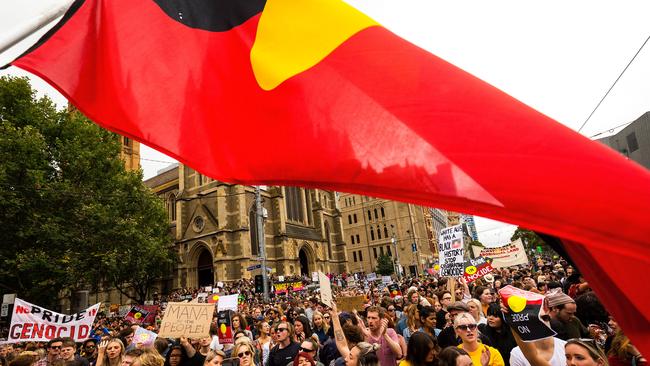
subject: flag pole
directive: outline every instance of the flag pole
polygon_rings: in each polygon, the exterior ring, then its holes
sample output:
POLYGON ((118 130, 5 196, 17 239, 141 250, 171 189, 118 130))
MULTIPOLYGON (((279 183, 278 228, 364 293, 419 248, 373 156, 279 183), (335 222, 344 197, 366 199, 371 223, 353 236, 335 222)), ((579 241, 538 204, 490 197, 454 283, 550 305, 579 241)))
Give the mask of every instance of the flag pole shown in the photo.
POLYGON ((58 5, 44 10, 38 15, 17 27, 7 35, 0 37, 0 55, 50 23, 54 20, 63 15, 72 4, 74 0, 66 0, 63 2, 59 2, 58 5))

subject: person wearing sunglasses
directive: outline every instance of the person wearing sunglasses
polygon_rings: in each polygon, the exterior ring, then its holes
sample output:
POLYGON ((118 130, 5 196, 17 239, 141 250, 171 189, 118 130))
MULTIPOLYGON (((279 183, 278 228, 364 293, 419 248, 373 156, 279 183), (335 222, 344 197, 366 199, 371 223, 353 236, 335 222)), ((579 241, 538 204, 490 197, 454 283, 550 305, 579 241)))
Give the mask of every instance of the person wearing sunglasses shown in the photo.
POLYGON ((248 342, 243 342, 235 344, 232 355, 237 357, 239 360, 239 366, 258 366, 254 360, 254 348, 252 344, 248 342))
POLYGON ((290 362, 292 362, 298 353, 300 348, 300 344, 293 341, 293 328, 291 324, 285 321, 278 324, 276 328, 276 338, 277 344, 270 350, 267 366, 285 366, 290 362))
POLYGON ((35 366, 49 366, 53 364, 56 360, 60 359, 60 351, 62 347, 62 338, 55 338, 47 342, 47 355, 42 359, 36 362, 35 366))
POLYGON ((464 350, 469 354, 474 366, 505 366, 504 361, 499 351, 495 348, 483 344, 479 342, 479 334, 477 322, 469 312, 459 313, 455 318, 453 325, 457 336, 461 338, 461 343, 458 347, 464 350))

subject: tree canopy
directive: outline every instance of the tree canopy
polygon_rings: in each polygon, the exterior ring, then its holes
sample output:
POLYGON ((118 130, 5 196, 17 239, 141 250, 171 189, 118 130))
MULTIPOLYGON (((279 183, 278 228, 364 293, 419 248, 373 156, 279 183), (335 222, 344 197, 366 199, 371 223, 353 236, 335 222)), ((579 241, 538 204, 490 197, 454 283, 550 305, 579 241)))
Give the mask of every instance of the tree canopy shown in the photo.
POLYGON ((176 257, 163 204, 142 182, 142 172, 127 172, 119 155, 121 147, 118 135, 102 129, 77 112, 59 111, 48 97, 38 98, 26 78, 0 77, 0 262, 0 290, 4 293, 16 292, 19 297, 49 307, 67 290, 95 289, 99 286, 113 285, 129 297, 126 287, 133 286, 136 292, 135 300, 143 302, 155 280, 166 275, 172 267, 176 257))

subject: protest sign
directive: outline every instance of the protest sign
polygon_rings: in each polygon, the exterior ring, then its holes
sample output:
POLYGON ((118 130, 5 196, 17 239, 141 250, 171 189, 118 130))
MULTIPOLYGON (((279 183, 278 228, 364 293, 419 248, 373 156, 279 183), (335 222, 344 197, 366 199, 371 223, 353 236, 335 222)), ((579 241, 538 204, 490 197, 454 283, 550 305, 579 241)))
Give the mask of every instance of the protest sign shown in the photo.
POLYGON ((209 293, 212 292, 212 286, 206 286, 205 288, 204 286, 204 291, 209 293))
POLYGON ((353 312, 355 310, 360 311, 364 310, 364 305, 366 301, 366 298, 363 294, 358 296, 346 297, 337 297, 336 301, 337 307, 339 311, 353 312))
POLYGON ((218 311, 220 312, 228 310, 231 310, 236 312, 238 309, 237 304, 238 306, 238 298, 239 294, 235 294, 231 295, 224 295, 219 297, 218 306, 218 311))
POLYGON ((217 316, 218 338, 220 344, 230 344, 234 343, 233 334, 232 335, 231 311, 220 311, 217 316))
POLYGON ((391 284, 388 286, 390 297, 393 298, 397 296, 402 296, 402 293, 398 285, 396 284, 391 284))
POLYGON ((499 294, 503 302, 507 307, 509 311, 505 316, 506 323, 525 341, 532 341, 550 337, 556 335, 556 332, 551 329, 550 326, 544 323, 541 318, 543 306, 544 295, 522 290, 509 285, 499 290, 499 294))
POLYGON ((465 269, 463 275, 468 284, 488 274, 494 270, 490 263, 483 257, 479 257, 474 259, 468 259, 465 263, 465 269))
POLYGON ((382 276, 382 284, 388 285, 388 284, 392 283, 392 279, 391 276, 382 276))
POLYGON ((150 331, 138 326, 134 333, 133 344, 140 344, 146 347, 152 346, 156 339, 158 335, 154 332, 150 331))
POLYGON ((318 276, 318 272, 312 272, 312 278, 311 276, 312 282, 318 282, 319 277, 318 276))
POLYGON ((370 273, 366 276, 366 280, 370 282, 370 281, 374 281, 378 278, 377 277, 376 273, 372 272, 373 273, 370 273))
POLYGON ((133 324, 142 324, 145 318, 148 316, 149 312, 142 307, 144 306, 134 305, 126 315, 124 319, 129 322, 133 324))
POLYGON ((321 302, 329 307, 333 306, 332 305, 332 293, 330 280, 323 272, 318 272, 320 288, 320 292, 321 302))
POLYGON ((520 238, 502 247, 489 248, 472 247, 476 257, 481 256, 490 258, 492 267, 495 268, 502 268, 529 263, 523 244, 520 238))
POLYGON ((8 338, 8 342, 48 341, 54 338, 61 337, 68 337, 72 338, 77 342, 81 342, 89 337, 92 329, 92 325, 98 312, 100 305, 99 303, 75 314, 69 315, 60 314, 16 298, 14 304, 8 338))
POLYGON ((445 228, 440 231, 439 242, 438 247, 441 276, 458 277, 463 276, 464 270, 464 257, 463 234, 462 224, 445 228))
POLYGON ((285 282, 275 283, 274 285, 275 289, 275 293, 276 295, 288 293, 286 292, 291 291, 303 291, 305 288, 302 282, 303 281, 288 281, 290 282, 285 282))
POLYGON ((208 303, 217 303, 220 298, 219 295, 213 293, 213 294, 210 295, 207 300, 208 303))
POLYGON ((141 307, 142 309, 148 312, 148 313, 144 318, 141 323, 142 324, 154 324, 155 322, 156 316, 158 313, 159 306, 157 305, 145 305, 141 307))
POLYGON ((213 317, 214 304, 186 303, 169 302, 160 326, 159 336, 166 338, 178 338, 182 337, 195 338, 205 337, 209 335, 210 324, 213 317))
POLYGON ((130 305, 120 305, 119 307, 119 311, 118 313, 119 317, 123 317, 122 318, 126 316, 130 310, 132 306, 130 305))

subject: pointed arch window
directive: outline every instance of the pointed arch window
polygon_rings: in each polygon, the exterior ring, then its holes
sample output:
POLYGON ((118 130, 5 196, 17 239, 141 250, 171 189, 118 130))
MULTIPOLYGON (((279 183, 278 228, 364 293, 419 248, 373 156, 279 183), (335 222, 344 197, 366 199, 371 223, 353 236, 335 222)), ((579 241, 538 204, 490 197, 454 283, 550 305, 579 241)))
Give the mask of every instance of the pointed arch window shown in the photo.
POLYGON ((258 231, 257 224, 256 205, 253 205, 249 213, 250 238, 251 248, 251 255, 255 256, 259 255, 259 250, 258 231))

